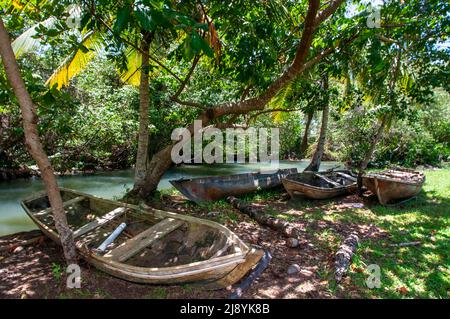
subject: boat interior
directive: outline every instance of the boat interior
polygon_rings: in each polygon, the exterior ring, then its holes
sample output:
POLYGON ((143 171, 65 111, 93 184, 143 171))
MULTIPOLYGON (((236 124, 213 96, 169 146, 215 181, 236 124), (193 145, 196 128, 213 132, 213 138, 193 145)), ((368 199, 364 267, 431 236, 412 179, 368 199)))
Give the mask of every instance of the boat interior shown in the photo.
POLYGON ((335 172, 326 173, 326 174, 314 172, 305 172, 298 174, 293 174, 288 176, 287 179, 297 182, 321 188, 333 188, 346 186, 354 184, 356 182, 356 178, 349 172, 339 172, 335 171, 335 172))
MULTIPOLYGON (((84 196, 71 192, 61 191, 63 201, 69 226, 73 232, 77 247, 84 247, 98 253, 96 249, 121 223, 126 223, 126 227, 108 248, 102 256, 111 260, 141 267, 167 267, 180 265, 235 253, 236 248, 228 237, 218 229, 199 223, 195 223, 173 218, 164 218, 158 217, 151 213, 116 205, 112 202, 84 196)), ((56 231, 48 197, 44 196, 23 202, 25 206, 34 217, 52 230, 56 231)))
POLYGON ((401 170, 394 169, 390 169, 388 170, 376 173, 366 174, 369 176, 378 176, 394 180, 421 181, 424 177, 424 175, 418 172, 413 171, 401 170))

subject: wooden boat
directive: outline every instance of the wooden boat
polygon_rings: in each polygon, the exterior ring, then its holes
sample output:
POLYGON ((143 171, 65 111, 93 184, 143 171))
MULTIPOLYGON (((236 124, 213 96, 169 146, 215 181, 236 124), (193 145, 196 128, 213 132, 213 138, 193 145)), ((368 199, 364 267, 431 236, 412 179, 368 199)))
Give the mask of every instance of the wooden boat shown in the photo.
POLYGON ((357 190, 357 179, 350 171, 344 170, 336 170, 338 171, 320 172, 321 173, 308 171, 290 175, 282 179, 282 182, 284 187, 291 197, 297 195, 315 199, 325 199, 348 194, 357 190))
MULTIPOLYGON (((246 245, 232 232, 225 227, 215 222, 155 209, 144 210, 134 205, 104 199, 67 189, 60 189, 69 225, 72 231, 79 255, 92 265, 109 274, 132 282, 159 284, 174 284, 194 282, 200 283, 211 289, 222 288, 239 281, 263 257, 264 251, 246 245), (126 223, 126 227, 104 253, 100 253, 97 248, 121 223, 126 223)), ((21 205, 29 216, 44 233, 54 241, 59 242, 59 237, 56 231, 47 194, 42 191, 22 201, 21 205)))
POLYGON ((391 169, 376 173, 367 173, 362 176, 362 184, 369 190, 378 197, 379 202, 384 205, 397 201, 411 198, 417 195, 420 191, 425 181, 425 177, 424 174, 410 169, 396 167, 391 168, 391 169))
POLYGON ((294 168, 292 169, 281 169, 275 172, 267 173, 262 172, 231 175, 227 176, 216 176, 188 179, 171 180, 170 183, 185 196, 190 200, 196 202, 207 201, 211 201, 230 196, 238 196, 253 192, 262 189, 269 189, 282 185, 281 179, 289 174, 296 173, 298 169, 294 168))

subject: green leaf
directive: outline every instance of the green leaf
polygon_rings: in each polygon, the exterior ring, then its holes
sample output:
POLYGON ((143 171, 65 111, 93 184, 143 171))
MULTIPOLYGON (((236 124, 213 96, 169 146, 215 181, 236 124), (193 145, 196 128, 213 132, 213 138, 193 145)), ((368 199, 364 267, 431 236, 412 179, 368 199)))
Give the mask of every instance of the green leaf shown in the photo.
POLYGON ((164 28, 168 29, 173 27, 172 23, 168 20, 162 12, 155 10, 151 10, 151 15, 154 20, 156 23, 158 25, 164 28))
POLYGON ((128 4, 124 7, 119 9, 117 13, 117 17, 113 28, 115 32, 119 33, 123 30, 128 26, 130 20, 131 8, 128 4))
POLYGON ((214 57, 214 53, 210 46, 208 44, 204 39, 201 39, 201 47, 203 52, 209 57, 214 57))
POLYGON ((153 18, 152 17, 149 10, 146 8, 135 8, 134 12, 137 19, 143 29, 150 32, 155 31, 157 25, 153 18))
POLYGON ((192 32, 191 35, 191 42, 190 44, 193 49, 196 53, 200 51, 202 48, 202 39, 198 34, 197 32, 192 32))

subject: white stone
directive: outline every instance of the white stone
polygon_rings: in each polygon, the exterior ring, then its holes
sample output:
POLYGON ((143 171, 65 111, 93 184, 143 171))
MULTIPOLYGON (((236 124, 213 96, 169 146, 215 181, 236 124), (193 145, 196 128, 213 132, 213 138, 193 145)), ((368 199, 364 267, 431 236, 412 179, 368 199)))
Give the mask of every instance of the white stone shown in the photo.
POLYGON ((299 273, 301 269, 299 265, 297 264, 293 264, 291 265, 290 265, 287 271, 288 275, 291 275, 299 273))
POLYGON ((286 241, 286 246, 290 248, 294 248, 299 246, 299 240, 295 238, 288 238, 286 241))

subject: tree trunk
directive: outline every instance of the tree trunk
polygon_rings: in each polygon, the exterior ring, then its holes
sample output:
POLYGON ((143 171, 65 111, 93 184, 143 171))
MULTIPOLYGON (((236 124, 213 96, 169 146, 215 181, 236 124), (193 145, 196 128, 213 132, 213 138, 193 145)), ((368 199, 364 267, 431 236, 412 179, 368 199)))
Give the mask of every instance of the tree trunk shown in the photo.
MULTIPOLYGON (((145 182, 145 177, 147 169, 148 160, 149 138, 149 116, 148 112, 149 104, 149 58, 148 54, 142 54, 142 58, 140 82, 140 100, 139 123, 138 146, 135 169, 134 189, 137 190, 141 188, 145 182)), ((149 51, 149 34, 143 34, 143 38, 141 48, 143 52, 148 53, 149 51)))
POLYGON ((25 143, 30 153, 39 167, 52 210, 56 228, 59 234, 65 257, 68 264, 76 262, 76 252, 72 232, 69 228, 63 206, 63 203, 53 169, 40 141, 37 128, 38 119, 36 113, 36 109, 26 88, 20 73, 18 65, 13 52, 8 34, 4 26, 2 19, 0 19, 0 52, 8 79, 19 102, 22 115, 25 135, 25 143))
MULTIPOLYGON (((326 103, 322 115, 322 120, 320 132, 318 142, 313 156, 311 162, 308 166, 304 171, 318 171, 321 163, 321 159, 323 155, 326 139, 326 134, 328 126, 329 110, 329 103, 326 103)), ((323 87, 325 91, 328 90, 328 78, 326 74, 323 81, 323 87)))
POLYGON ((288 238, 295 238, 297 239, 301 237, 302 233, 299 229, 290 223, 286 221, 269 215, 262 212, 258 209, 248 204, 244 201, 238 199, 232 196, 228 196, 227 200, 232 206, 250 217, 255 220, 261 225, 266 226, 278 232, 284 236, 288 238))
POLYGON ((335 278, 337 282, 340 282, 348 270, 351 263, 352 256, 356 251, 359 243, 359 239, 356 234, 352 234, 346 238, 339 248, 335 255, 335 278))
POLYGON ((381 138, 382 136, 383 131, 386 124, 387 118, 388 117, 384 116, 379 127, 377 132, 373 138, 371 144, 370 148, 361 164, 360 165, 360 171, 362 171, 366 169, 370 160, 372 157, 374 153, 376 146, 381 138))
POLYGON ((313 118, 314 112, 309 112, 311 113, 307 113, 307 119, 303 136, 301 144, 300 149, 299 159, 302 159, 305 155, 308 148, 308 137, 310 129, 310 126, 313 118))

